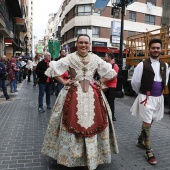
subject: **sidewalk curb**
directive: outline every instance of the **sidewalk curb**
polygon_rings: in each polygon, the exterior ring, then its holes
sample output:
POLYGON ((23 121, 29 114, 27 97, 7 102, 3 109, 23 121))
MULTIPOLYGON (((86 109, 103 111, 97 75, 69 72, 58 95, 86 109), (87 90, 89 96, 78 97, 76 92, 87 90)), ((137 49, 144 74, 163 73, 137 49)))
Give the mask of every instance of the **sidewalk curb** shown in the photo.
POLYGON ((10 86, 11 85, 7 84, 7 91, 9 95, 13 100, 11 101, 7 101, 3 95, 3 92, 0 92, 0 104, 7 102, 11 102, 14 101, 20 90, 23 86, 26 80, 23 80, 22 83, 18 83, 17 86, 17 88, 18 92, 12 93, 10 91, 10 86))

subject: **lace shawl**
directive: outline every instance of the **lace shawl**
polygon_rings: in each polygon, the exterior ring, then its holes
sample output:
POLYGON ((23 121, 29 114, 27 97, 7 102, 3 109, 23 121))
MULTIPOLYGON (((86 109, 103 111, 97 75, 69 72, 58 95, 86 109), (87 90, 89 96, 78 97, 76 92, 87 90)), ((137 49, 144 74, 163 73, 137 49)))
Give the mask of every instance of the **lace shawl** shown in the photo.
POLYGON ((75 79, 80 81, 85 79, 90 81, 91 80, 93 79, 93 74, 94 70, 97 70, 100 76, 106 78, 110 79, 114 77, 117 73, 113 70, 111 64, 106 62, 96 55, 92 53, 89 53, 90 57, 90 60, 88 64, 86 65, 83 64, 80 60, 76 53, 76 52, 73 53, 68 55, 64 58, 61 59, 57 61, 51 61, 48 68, 45 73, 47 76, 52 77, 60 76, 69 69, 69 67, 73 68, 76 72, 77 75, 76 75, 75 79), (86 70, 85 73, 84 75, 84 70, 86 70))

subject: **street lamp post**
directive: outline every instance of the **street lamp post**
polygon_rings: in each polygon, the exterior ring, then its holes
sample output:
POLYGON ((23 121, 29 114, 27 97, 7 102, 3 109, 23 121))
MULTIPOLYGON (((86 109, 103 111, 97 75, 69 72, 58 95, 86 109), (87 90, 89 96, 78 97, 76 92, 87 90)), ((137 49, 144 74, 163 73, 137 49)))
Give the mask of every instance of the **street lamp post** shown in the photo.
POLYGON ((26 57, 27 55, 27 47, 28 41, 28 37, 27 34, 24 38, 24 40, 26 47, 26 57))
POLYGON ((125 1, 127 0, 122 0, 120 1, 119 1, 115 3, 111 4, 113 5, 113 10, 119 10, 121 7, 121 25, 120 40, 120 48, 118 58, 119 73, 117 78, 118 78, 117 86, 117 90, 116 95, 117 97, 121 98, 125 95, 124 94, 122 90, 122 74, 123 58, 123 40, 124 24, 124 20, 125 10, 125 6, 127 5, 125 1))
POLYGON ((52 36, 53 37, 52 42, 52 57, 54 60, 55 49, 54 51, 55 47, 55 43, 54 36, 55 38, 55 33, 53 33, 52 36))
POLYGON ((117 93, 116 96, 120 98, 121 98, 125 95, 124 94, 122 91, 122 85, 123 81, 122 83, 123 77, 122 73, 123 59, 123 41, 124 23, 125 7, 129 5, 130 4, 131 4, 137 0, 112 0, 113 10, 120 10, 121 8, 121 25, 120 40, 120 47, 118 59, 119 72, 118 77, 117 89, 117 93))
POLYGON ((52 34, 53 40, 54 42, 55 33, 52 34))

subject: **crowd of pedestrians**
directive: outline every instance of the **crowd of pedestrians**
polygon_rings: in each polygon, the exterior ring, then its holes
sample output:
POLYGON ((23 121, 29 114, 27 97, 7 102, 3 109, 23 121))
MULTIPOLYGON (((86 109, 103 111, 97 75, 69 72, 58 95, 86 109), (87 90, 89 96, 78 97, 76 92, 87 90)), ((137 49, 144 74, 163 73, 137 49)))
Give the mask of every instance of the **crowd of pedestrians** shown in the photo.
MULTIPOLYGON (((11 94, 17 92, 17 83, 20 83, 27 75, 27 82, 31 81, 30 77, 33 73, 33 86, 38 85, 39 93, 37 98, 38 102, 38 113, 45 113, 43 98, 45 94, 47 110, 53 108, 47 130, 44 139, 42 150, 43 153, 57 160, 57 163, 70 167, 83 166, 87 166, 89 170, 95 170, 99 164, 110 163, 112 153, 119 153, 113 121, 116 121, 114 104, 119 68, 115 61, 115 56, 111 53, 105 53, 104 60, 89 51, 90 45, 90 36, 83 34, 78 36, 76 41, 77 51, 68 55, 65 50, 61 49, 59 58, 52 61, 50 52, 45 52, 43 58, 41 54, 37 54, 33 60, 23 61, 12 57, 9 62, 5 62, 5 56, 1 56, 0 67, 0 84, 7 101, 10 100, 5 83, 5 78, 10 81, 11 94), (55 106, 51 106, 50 95, 55 93, 56 97, 55 106), (102 88, 103 84, 108 88, 105 92, 102 88)), ((149 42, 149 58, 142 61, 136 67, 132 79, 132 85, 133 89, 138 95, 131 109, 132 115, 136 115, 140 117, 142 122, 141 132, 137 141, 136 146, 145 150, 145 157, 148 162, 153 165, 158 164, 150 143, 150 131, 153 121, 157 121, 163 119, 164 109, 164 101, 162 92, 168 82, 169 74, 168 64, 159 59, 161 53, 162 43, 160 39, 154 39, 149 42)))
MULTIPOLYGON (((22 83, 23 80, 27 80, 27 82, 29 82, 33 81, 33 86, 34 86, 38 85, 39 87, 45 83, 42 81, 42 77, 41 73, 42 73, 41 67, 39 71, 39 69, 40 63, 37 69, 37 66, 39 62, 41 63, 46 60, 46 52, 44 55, 40 54, 36 54, 36 55, 33 59, 33 61, 31 58, 25 59, 19 56, 12 56, 11 58, 7 59, 8 58, 4 55, 0 57, 0 90, 3 91, 3 94, 6 99, 7 100, 11 100, 10 96, 7 91, 7 82, 9 82, 10 89, 10 93, 14 93, 18 92, 17 85, 18 83, 22 83), (33 75, 33 80, 31 80, 31 75, 33 75)), ((49 90, 50 95, 55 94, 57 98, 57 96, 61 89, 62 89, 63 85, 55 79, 51 77, 49 84, 50 87, 49 90)), ((55 60, 59 60, 61 58, 66 56, 68 54, 64 51, 66 50, 60 50, 60 56, 55 60)), ((66 79, 69 77, 68 72, 67 72, 62 76, 66 79)), ((41 103, 38 111, 43 113, 44 109, 41 110, 40 108, 43 107, 41 103)), ((43 102, 43 98, 41 96, 39 100, 39 101, 43 102)), ((51 109, 50 103, 48 102, 48 109, 51 109)), ((47 97, 47 101, 49 100, 50 96, 48 94, 47 97)), ((52 60, 50 56, 48 63, 52 60)), ((45 71, 48 67, 44 70, 45 71)), ((46 92, 46 91, 47 90, 43 91, 46 92)))
MULTIPOLYGON (((28 82, 31 82, 30 77, 34 67, 35 70, 35 65, 33 65, 33 63, 31 59, 26 59, 28 60, 21 58, 23 57, 15 56, 10 57, 12 58, 6 59, 8 58, 4 55, 0 57, 0 90, 4 91, 3 92, 3 94, 6 99, 7 100, 11 100, 10 96, 7 91, 7 82, 9 82, 10 89, 10 93, 14 93, 18 92, 17 85, 18 83, 22 83, 23 80, 27 79, 28 82)), ((36 80, 35 81, 36 83, 36 80)))

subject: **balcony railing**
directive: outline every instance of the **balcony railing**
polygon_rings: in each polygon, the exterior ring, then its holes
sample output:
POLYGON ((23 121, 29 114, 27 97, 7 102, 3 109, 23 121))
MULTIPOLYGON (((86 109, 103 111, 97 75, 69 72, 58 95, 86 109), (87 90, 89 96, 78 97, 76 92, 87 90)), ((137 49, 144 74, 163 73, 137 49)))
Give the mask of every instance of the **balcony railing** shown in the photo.
POLYGON ((22 17, 23 15, 23 10, 21 4, 21 0, 5 0, 9 7, 10 7, 13 17, 22 17))
POLYGON ((5 2, 1 1, 0 4, 0 20, 5 24, 2 28, 6 30, 8 32, 6 33, 10 35, 11 30, 12 32, 12 24, 9 19, 8 9, 5 4, 5 2))
POLYGON ((8 9, 5 4, 6 3, 2 1, 2 3, 0 0, 0 13, 3 17, 4 19, 8 20, 9 23, 9 18, 8 9))

